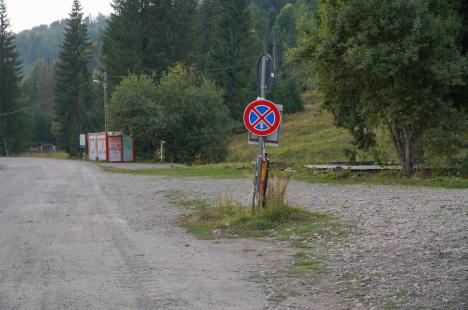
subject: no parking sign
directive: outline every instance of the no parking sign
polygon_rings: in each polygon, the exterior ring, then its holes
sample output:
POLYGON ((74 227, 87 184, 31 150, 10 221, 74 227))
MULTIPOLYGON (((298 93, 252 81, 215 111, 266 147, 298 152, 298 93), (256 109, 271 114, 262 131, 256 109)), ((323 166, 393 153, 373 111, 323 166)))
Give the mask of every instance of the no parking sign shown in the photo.
POLYGON ((245 110, 243 117, 244 123, 247 129, 253 134, 262 137, 270 135, 275 132, 278 128, 281 122, 281 114, 279 110, 276 105, 272 102, 268 100, 264 99, 257 99, 248 105, 245 110))

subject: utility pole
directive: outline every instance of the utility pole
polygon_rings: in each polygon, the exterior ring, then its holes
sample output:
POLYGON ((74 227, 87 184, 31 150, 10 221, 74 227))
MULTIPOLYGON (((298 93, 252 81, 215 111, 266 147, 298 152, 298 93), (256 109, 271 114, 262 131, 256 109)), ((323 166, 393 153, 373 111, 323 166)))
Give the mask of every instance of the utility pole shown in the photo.
POLYGON ((162 140, 161 139, 160 146, 160 160, 162 164, 164 160, 164 145, 166 142, 162 140))
POLYGON ((80 138, 79 139, 81 132, 81 78, 79 82, 80 84, 80 85, 78 89, 77 106, 77 127, 78 145, 78 152, 81 159, 81 155, 80 138))
POLYGON ((276 35, 274 27, 273 30, 273 56, 272 54, 273 58, 273 65, 274 63, 273 69, 276 75, 276 65, 277 67, 276 60, 276 52, 277 54, 276 47, 276 35))
POLYGON ((108 131, 108 77, 107 72, 104 72, 102 75, 102 81, 97 80, 93 80, 94 83, 97 83, 102 84, 103 88, 104 109, 105 117, 105 132, 107 135, 108 131))
POLYGON ((5 151, 7 158, 9 155, 8 150, 6 142, 6 140, 4 137, 3 140, 5 151))
POLYGON ((106 135, 108 132, 108 77, 107 72, 104 72, 103 75, 103 93, 104 99, 105 117, 105 129, 106 135))

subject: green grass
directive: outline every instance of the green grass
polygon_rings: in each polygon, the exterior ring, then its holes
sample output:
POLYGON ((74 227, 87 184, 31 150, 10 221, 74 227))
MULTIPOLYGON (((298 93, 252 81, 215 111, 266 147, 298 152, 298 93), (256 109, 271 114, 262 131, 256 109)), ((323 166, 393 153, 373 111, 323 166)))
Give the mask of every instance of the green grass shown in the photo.
POLYGON ((380 185, 420 186, 440 188, 468 188, 468 179, 466 178, 454 176, 437 176, 425 175, 422 173, 415 173, 413 176, 409 177, 402 176, 399 171, 364 172, 354 172, 346 170, 334 171, 315 171, 304 169, 293 175, 294 179, 310 183, 321 183, 345 185, 357 184, 380 185))
MULTIPOLYGON (((361 184, 376 185, 421 186, 439 188, 468 188, 468 179, 461 177, 445 175, 437 176, 424 175, 423 173, 416 173, 411 177, 405 177, 398 171, 364 172, 352 172, 347 170, 333 171, 315 171, 307 169, 300 165, 296 165, 296 172, 291 175, 292 179, 310 183, 319 183, 343 185, 361 184)), ((233 163, 224 163, 226 164, 202 165, 197 165, 180 167, 144 169, 138 170, 110 167, 102 167, 102 170, 113 173, 123 173, 141 175, 151 175, 181 177, 209 177, 219 179, 253 178, 253 174, 252 169, 249 164, 233 163)), ((271 173, 280 175, 285 172, 272 168, 271 173)))
MULTIPOLYGON (((271 160, 289 163, 315 163, 340 161, 346 161, 347 159, 344 154, 345 148, 354 148, 350 143, 352 139, 350 134, 344 128, 338 128, 334 125, 333 116, 329 113, 320 109, 317 105, 307 106, 305 111, 284 116, 282 123, 279 147, 266 147, 271 160)), ((257 146, 247 144, 247 132, 231 137, 231 141, 229 149, 229 153, 227 161, 234 162, 247 162, 254 159, 257 150, 257 146)), ((378 142, 383 142, 384 149, 379 148, 380 151, 390 154, 393 154, 388 146, 387 139, 379 134, 378 142)), ((372 160, 375 154, 363 152, 359 154, 359 160, 372 160)))
MULTIPOLYGON (((319 235, 324 235, 335 236, 341 228, 341 226, 337 219, 329 213, 317 212, 311 212, 302 208, 280 205, 264 209, 257 213, 252 213, 250 208, 233 203, 231 199, 220 198, 215 206, 211 206, 207 203, 193 203, 193 201, 182 201, 179 195, 178 201, 172 203, 178 206, 190 206, 195 212, 182 216, 179 220, 179 224, 200 239, 230 238, 241 237, 257 237, 274 236, 279 240, 289 240, 294 235, 296 239, 307 241, 313 237, 319 235)), ((295 240, 291 240, 292 244, 294 245, 295 240)))
POLYGON ((181 167, 179 166, 168 168, 134 169, 136 170, 112 167, 102 167, 103 171, 114 173, 121 173, 141 175, 156 175, 161 176, 184 177, 207 177, 223 179, 244 178, 251 176, 252 170, 249 165, 243 164, 213 164, 209 165, 201 165, 185 166, 181 167))
POLYGON ((295 260, 294 265, 289 268, 285 269, 286 274, 295 277, 300 276, 304 276, 312 273, 316 275, 325 273, 326 269, 322 260, 315 258, 301 258, 295 260))
POLYGON ((188 194, 182 191, 178 190, 169 190, 164 193, 164 197, 168 200, 168 202, 180 208, 186 209, 189 208, 207 207, 210 205, 206 201, 199 199, 189 197, 188 194))
POLYGON ((42 158, 61 159, 70 159, 70 157, 67 153, 63 152, 56 152, 52 153, 24 153, 18 156, 21 157, 27 157, 42 158))
POLYGON ((267 299, 271 302, 278 304, 283 301, 287 299, 289 295, 287 292, 276 292, 267 299))

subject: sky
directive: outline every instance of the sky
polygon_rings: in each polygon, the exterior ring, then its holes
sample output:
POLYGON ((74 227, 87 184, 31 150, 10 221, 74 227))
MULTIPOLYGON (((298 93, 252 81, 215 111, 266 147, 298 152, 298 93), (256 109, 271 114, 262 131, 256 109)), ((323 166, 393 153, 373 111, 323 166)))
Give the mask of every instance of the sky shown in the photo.
MULTIPOLYGON (((73 0, 5 0, 7 7, 7 12, 10 22, 11 30, 16 33, 43 24, 49 24, 57 20, 67 18, 70 11, 71 11, 73 0)), ((80 0, 85 16, 91 14, 95 16, 99 13, 106 15, 112 13, 111 0, 80 0)))

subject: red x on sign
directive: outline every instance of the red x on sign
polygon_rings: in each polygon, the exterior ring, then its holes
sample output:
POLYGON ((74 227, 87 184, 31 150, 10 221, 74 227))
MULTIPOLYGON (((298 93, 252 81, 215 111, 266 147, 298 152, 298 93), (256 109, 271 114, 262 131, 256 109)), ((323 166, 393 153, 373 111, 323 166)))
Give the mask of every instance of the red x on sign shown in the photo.
POLYGON ((281 121, 281 117, 280 112, 274 103, 270 101, 263 99, 258 99, 247 106, 244 112, 243 118, 246 128, 252 133, 258 136, 267 136, 271 134, 277 130, 279 126, 281 121))

